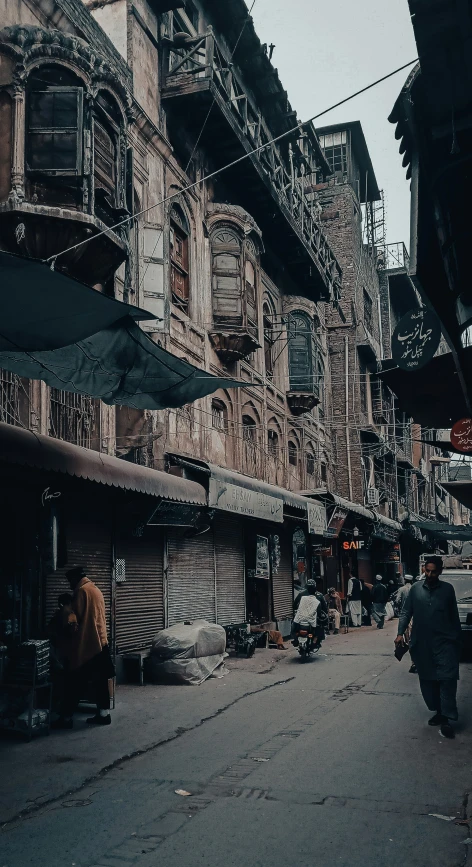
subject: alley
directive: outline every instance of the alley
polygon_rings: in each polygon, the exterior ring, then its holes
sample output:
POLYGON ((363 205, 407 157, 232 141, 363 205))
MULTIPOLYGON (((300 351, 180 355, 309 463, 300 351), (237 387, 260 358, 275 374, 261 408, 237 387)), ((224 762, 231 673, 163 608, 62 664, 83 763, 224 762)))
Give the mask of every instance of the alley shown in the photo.
POLYGON ((472 721, 471 666, 466 662, 461 666, 460 697, 461 720, 455 742, 444 741, 427 723, 428 715, 420 699, 416 677, 392 657, 392 645, 396 624, 388 624, 383 633, 370 628, 327 639, 320 656, 302 665, 294 652, 272 656, 265 668, 263 650, 250 662, 237 661, 223 679, 210 681, 199 688, 129 687, 121 704, 119 694, 112 729, 87 731, 80 721, 74 732, 51 736, 28 745, 3 744, 1 864, 5 867, 129 867, 216 865, 272 867, 303 860, 353 867, 366 864, 388 867, 399 862, 412 867, 455 867, 466 862, 469 827, 454 823, 467 816, 467 793, 471 783, 470 754, 472 721), (101 753, 101 763, 87 764, 88 758, 101 753), (14 790, 17 801, 13 806, 10 795, 14 790))

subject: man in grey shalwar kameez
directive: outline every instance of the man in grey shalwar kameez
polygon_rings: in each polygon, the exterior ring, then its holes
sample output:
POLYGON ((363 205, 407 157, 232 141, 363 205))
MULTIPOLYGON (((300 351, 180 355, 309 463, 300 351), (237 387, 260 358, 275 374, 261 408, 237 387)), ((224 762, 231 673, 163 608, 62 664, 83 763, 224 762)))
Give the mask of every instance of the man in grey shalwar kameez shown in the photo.
POLYGON ((397 643, 401 643, 405 632, 412 618, 413 622, 411 633, 410 648, 411 656, 418 672, 422 694, 428 709, 436 712, 429 721, 429 725, 441 725, 441 734, 445 737, 454 738, 454 731, 449 721, 458 719, 456 700, 457 682, 459 678, 459 664, 461 649, 461 628, 455 593, 451 584, 439 580, 443 565, 440 557, 432 556, 424 564, 424 580, 413 585, 405 601, 399 618, 397 643))

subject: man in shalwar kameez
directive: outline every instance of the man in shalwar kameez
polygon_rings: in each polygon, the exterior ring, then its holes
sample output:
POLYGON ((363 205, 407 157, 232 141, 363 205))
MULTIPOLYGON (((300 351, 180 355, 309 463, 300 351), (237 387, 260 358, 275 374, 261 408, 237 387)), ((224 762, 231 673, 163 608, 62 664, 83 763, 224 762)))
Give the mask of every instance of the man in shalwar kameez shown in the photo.
POLYGON ((399 619, 396 643, 402 643, 404 635, 413 617, 410 644, 410 652, 419 676, 421 692, 428 709, 435 712, 429 722, 430 726, 440 726, 441 736, 454 738, 454 729, 449 723, 458 719, 456 699, 457 686, 461 648, 461 627, 454 589, 451 584, 439 580, 443 566, 441 558, 433 555, 424 563, 424 572, 425 580, 414 584, 405 600, 399 619))

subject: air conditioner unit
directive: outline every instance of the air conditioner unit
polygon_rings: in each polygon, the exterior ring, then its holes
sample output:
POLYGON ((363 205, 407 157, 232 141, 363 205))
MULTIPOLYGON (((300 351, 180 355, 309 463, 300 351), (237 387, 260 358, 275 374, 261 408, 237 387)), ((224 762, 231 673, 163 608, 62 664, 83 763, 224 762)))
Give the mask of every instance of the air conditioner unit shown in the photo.
POLYGON ((367 490, 367 501, 369 505, 378 506, 379 504, 379 489, 377 488, 369 487, 367 490))

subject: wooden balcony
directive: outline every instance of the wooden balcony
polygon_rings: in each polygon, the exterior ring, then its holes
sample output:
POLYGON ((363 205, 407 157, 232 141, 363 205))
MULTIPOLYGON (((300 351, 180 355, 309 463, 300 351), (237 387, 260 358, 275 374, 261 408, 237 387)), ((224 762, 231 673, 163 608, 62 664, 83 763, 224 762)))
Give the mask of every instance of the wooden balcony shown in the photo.
MULTIPOLYGON (((223 166, 248 154, 247 158, 224 172, 226 180, 239 193, 240 203, 256 220, 268 242, 278 250, 302 292, 314 300, 332 300, 338 297, 341 278, 341 269, 323 233, 313 191, 313 177, 317 167, 317 156, 310 137, 297 131, 279 143, 268 144, 274 136, 263 118, 270 115, 271 94, 267 93, 265 104, 256 105, 233 65, 209 28, 207 33, 174 44, 170 39, 163 42, 163 83, 162 96, 168 115, 170 131, 177 135, 183 125, 200 137, 200 145, 212 153, 216 166, 223 166), (206 122, 202 132, 202 122, 206 117, 206 122)), ((289 123, 295 127, 295 116, 289 123)))

